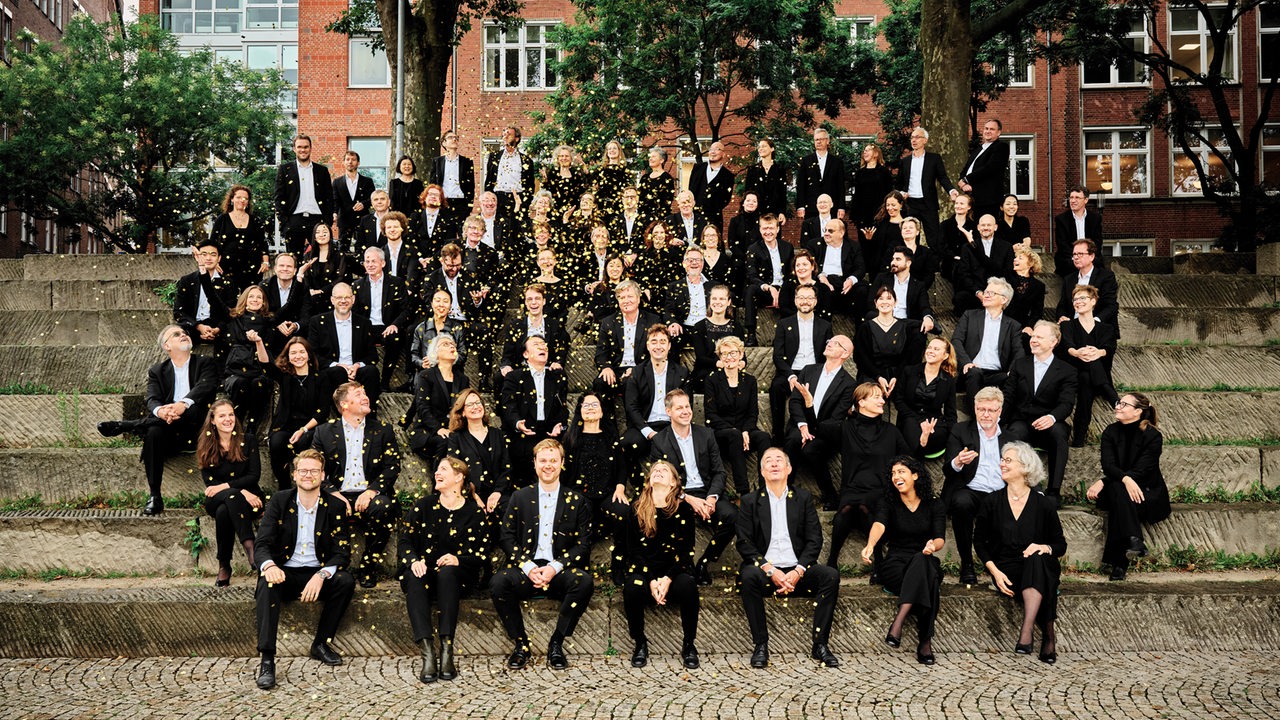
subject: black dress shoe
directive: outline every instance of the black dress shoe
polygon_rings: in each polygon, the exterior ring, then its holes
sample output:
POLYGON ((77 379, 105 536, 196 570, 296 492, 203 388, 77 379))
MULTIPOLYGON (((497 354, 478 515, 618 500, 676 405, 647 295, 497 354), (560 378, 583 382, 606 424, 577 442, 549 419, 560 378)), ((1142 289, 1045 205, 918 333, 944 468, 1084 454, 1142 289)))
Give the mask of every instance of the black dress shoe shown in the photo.
POLYGON ((1022 655, 1031 655, 1033 647, 1030 643, 1026 644, 1016 643, 1015 646, 1015 653, 1022 655))
POLYGON ((869 585, 881 585, 882 583, 877 572, 871 571, 869 578, 869 585))
POLYGON ((930 666, 934 665, 936 662, 935 656, 931 653, 924 653, 918 650, 916 656, 918 663, 930 666))
POLYGON ((900 636, 895 636, 890 633, 887 633, 884 639, 885 644, 895 649, 900 647, 901 643, 900 636))
POLYGON ((1147 554, 1147 549, 1144 542, 1141 537, 1133 536, 1130 539, 1129 546, 1126 551, 1126 555, 1127 559, 1132 560, 1139 557, 1145 557, 1147 554))
POLYGON ((644 668, 648 663, 649 656, 647 640, 642 640, 637 642, 631 660, 631 666, 634 668, 644 668))
POLYGON ((518 670, 525 668, 530 658, 531 654, 530 648, 526 642, 518 642, 507 660, 507 666, 509 669, 518 670))
POLYGON ((1109 578, 1110 581, 1124 581, 1127 576, 1127 568, 1123 566, 1113 565, 1109 578))
POLYGON ((150 496, 141 513, 147 516, 154 516, 163 513, 164 509, 163 499, 157 495, 150 496))
POLYGON ((977 578, 975 570, 972 565, 962 565, 960 572, 960 583, 970 587, 977 585, 977 578))
POLYGON ((276 684, 275 662, 273 657, 262 656, 256 680, 256 684, 259 689, 266 690, 274 688, 276 684))
POLYGON ((769 663, 769 652, 767 643, 762 643, 756 646, 751 657, 750 662, 752 668, 761 669, 766 668, 769 663))
POLYGON ((547 658, 548 664, 552 669, 563 670, 569 668, 569 663, 563 650, 562 641, 553 639, 549 644, 547 651, 547 658))
POLYGON ((822 502, 822 507, 823 511, 834 512, 837 508, 837 501, 833 499, 824 499, 822 502))
POLYGON ((323 663, 330 666, 338 666, 343 664, 343 659, 329 646, 327 642, 322 641, 313 644, 310 651, 310 657, 323 663))
POLYGON ((685 644, 682 648, 681 654, 683 666, 687 669, 697 669, 701 666, 698 652, 695 646, 691 644, 685 644))
POLYGON ((457 676, 457 671, 454 654, 453 642, 452 637, 446 636, 441 636, 441 644, 439 660, 439 671, 438 675, 439 679, 447 681, 454 680, 457 676))
POLYGON ((126 430, 126 425, 121 421, 109 420, 98 423, 97 428, 100 434, 106 437, 114 437, 123 434, 126 430))
POLYGON ((419 678, 421 682, 426 683, 434 682, 437 678, 438 670, 438 663, 434 647, 434 638, 428 637, 418 641, 421 649, 422 667, 419 678))
POLYGON ((712 578, 707 563, 703 563, 698 565, 696 573, 696 584, 700 587, 708 587, 712 585, 712 578))
POLYGON ((822 663, 827 667, 833 668, 840 666, 840 661, 830 650, 826 643, 815 643, 812 648, 811 653, 811 658, 822 663))

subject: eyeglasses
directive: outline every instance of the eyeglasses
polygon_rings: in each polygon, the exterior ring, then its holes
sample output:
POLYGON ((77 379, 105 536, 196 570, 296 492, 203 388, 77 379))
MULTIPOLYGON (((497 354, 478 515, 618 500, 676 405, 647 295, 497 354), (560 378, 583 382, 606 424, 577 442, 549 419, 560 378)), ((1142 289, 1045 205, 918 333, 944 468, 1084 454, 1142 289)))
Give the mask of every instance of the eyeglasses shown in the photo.
POLYGON ((1084 252, 1073 252, 1071 257, 1085 257, 1090 256, 1094 253, 1084 252))
POLYGON ((323 476, 323 469, 307 469, 299 468, 294 471, 294 475, 303 477, 312 476, 323 476))
POLYGON ((588 401, 582 403, 581 407, 584 409, 600 409, 602 405, 598 402, 594 402, 588 401))
POLYGON ((1122 408, 1141 409, 1139 405, 1138 405, 1121 400, 1115 404, 1116 409, 1122 408))
POLYGON ((464 407, 469 408, 473 408, 478 407, 483 408, 484 406, 483 402, 479 401, 468 401, 464 403, 464 407))

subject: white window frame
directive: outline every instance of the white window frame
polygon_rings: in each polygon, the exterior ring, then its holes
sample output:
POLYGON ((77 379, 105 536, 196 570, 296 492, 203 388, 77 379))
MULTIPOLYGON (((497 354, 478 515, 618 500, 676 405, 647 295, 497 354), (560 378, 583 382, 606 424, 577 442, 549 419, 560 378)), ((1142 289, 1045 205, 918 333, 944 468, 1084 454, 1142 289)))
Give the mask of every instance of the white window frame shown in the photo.
POLYGON ((388 88, 392 86, 393 77, 385 51, 371 51, 372 38, 366 37, 351 37, 348 41, 348 53, 347 86, 351 88, 388 88), (380 54, 383 59, 383 63, 386 67, 384 79, 381 83, 356 83, 355 78, 356 73, 353 64, 358 56, 375 61, 380 54))
POLYGON ((13 37, 13 27, 14 25, 13 16, 9 8, 0 5, 0 11, 4 11, 0 17, 0 60, 4 61, 6 65, 12 66, 12 57, 10 47, 13 37))
POLYGON ((559 88, 559 77, 555 77, 555 84, 530 86, 527 82, 529 50, 541 49, 542 79, 545 80, 549 62, 560 58, 559 47, 547 39, 547 34, 562 23, 555 21, 539 21, 529 21, 517 29, 504 31, 494 23, 485 23, 482 39, 482 66, 481 89, 486 92, 549 92, 559 88), (505 84, 511 72, 507 67, 507 53, 515 50, 518 58, 517 78, 518 82, 514 85, 505 84), (532 27, 541 28, 541 41, 531 44, 527 41, 528 31, 532 27), (490 79, 495 56, 499 65, 498 82, 491 84, 490 79), (498 33, 499 43, 492 43, 489 36, 494 32, 498 33), (515 40, 510 39, 514 33, 515 40))
MULTIPOLYGON (((1188 159, 1188 167, 1192 174, 1186 179, 1195 183, 1196 189, 1181 189, 1176 175, 1178 168, 1178 159, 1185 154, 1176 142, 1170 137, 1170 181, 1171 195, 1178 197, 1203 197, 1203 191, 1199 184, 1199 177, 1188 159)), ((1214 157, 1207 146, 1198 138, 1194 138, 1196 143, 1192 148, 1200 157, 1201 162, 1206 165, 1211 171, 1213 167, 1211 161, 1214 157)), ((1201 132, 1207 134, 1222 134, 1223 130, 1213 127, 1201 128, 1201 132)), ((1230 149, 1225 144, 1218 148, 1223 151, 1229 162, 1234 163, 1230 149)), ((1238 193, 1234 190, 1230 192, 1218 191, 1223 195, 1234 195, 1238 193)))
POLYGON ((1107 257, 1154 257, 1155 240, 1148 238, 1127 238, 1103 240, 1100 244, 1101 253, 1107 257), (1124 255, 1124 248, 1140 248, 1143 252, 1135 254, 1124 255))
POLYGON ((1257 53, 1258 59, 1258 74, 1260 83, 1269 81, 1271 77, 1267 75, 1264 60, 1264 47, 1269 44, 1272 48, 1272 54, 1275 59, 1275 64, 1280 68, 1280 7, 1272 3, 1263 3, 1257 7, 1258 45, 1257 53), (1264 13, 1269 8, 1274 9, 1273 25, 1264 25, 1264 13))
POLYGON ((871 28, 875 26, 877 20, 875 16, 869 15, 858 15, 856 16, 839 16, 834 19, 838 22, 846 21, 850 23, 850 37, 851 41, 857 42, 864 39, 869 39, 874 41, 875 33, 868 34, 871 28))
POLYGON ((1008 134, 1001 137, 1009 143, 1009 189, 1021 201, 1033 201, 1036 196, 1036 136, 1032 134, 1008 134), (1028 167, 1029 192, 1024 194, 1016 192, 1015 182, 1017 177, 1017 169, 1020 163, 1028 167), (1029 144, 1027 153, 1018 153, 1015 141, 1027 140, 1029 144))
POLYGON ((1035 79, 1036 59, 1028 52, 1021 69, 1025 70, 1025 79, 1015 80, 1019 72, 1019 55, 1016 48, 1012 47, 1008 49, 1008 88, 1035 88, 1035 79))
MULTIPOLYGON (((677 188, 687 189, 692 172, 696 165, 696 155, 685 149, 690 141, 688 136, 681 136, 677 141, 676 159, 677 175, 677 188)), ((704 148, 708 148, 712 141, 710 136, 699 136, 697 143, 704 148)), ((705 160, 705 149, 703 156, 705 160)))
POLYGON ((389 136, 354 136, 347 138, 347 149, 356 151, 361 157, 359 173, 373 178, 376 188, 388 188, 391 175, 389 163, 394 139, 389 136), (357 146, 361 143, 375 143, 382 142, 387 145, 380 157, 372 157, 373 153, 368 150, 357 146))
POLYGON ((1266 174, 1267 158, 1269 154, 1274 155, 1277 159, 1277 166, 1280 167, 1280 123, 1272 123, 1264 126, 1260 144, 1259 173, 1260 180, 1267 181, 1273 185, 1280 185, 1280 175, 1268 178, 1266 174))
POLYGON ((1171 255, 1175 256, 1185 254, 1194 254, 1211 252, 1216 242, 1215 238, 1203 238, 1183 239, 1173 238, 1171 241, 1171 255))
MULTIPOLYGON (((1135 64, 1135 68, 1141 79, 1130 81, 1121 81, 1119 63, 1112 63, 1109 67, 1109 79, 1105 82, 1091 82, 1087 80, 1085 64, 1080 63, 1080 77, 1082 87, 1091 88, 1114 87, 1145 87, 1150 86, 1149 74, 1139 65, 1135 64)), ((1142 28, 1138 30, 1132 30, 1127 34, 1126 38, 1141 40, 1143 53, 1150 52, 1151 39, 1149 33, 1149 19, 1144 15, 1142 19, 1142 28)))
POLYGON ((1133 126, 1125 127, 1103 127, 1082 127, 1081 136, 1082 166, 1082 184, 1090 190, 1091 194, 1100 192, 1112 198, 1144 198, 1152 196, 1152 134, 1150 128, 1133 126), (1120 157, 1124 155, 1143 155, 1145 159, 1145 189, 1141 192, 1117 192, 1120 182, 1120 157), (1090 184, 1088 174, 1089 158, 1095 156, 1110 156, 1111 178, 1101 180, 1097 187, 1090 184), (1112 145, 1108 153, 1088 150, 1087 136, 1090 133, 1103 133, 1111 133, 1112 145), (1145 133, 1145 149, 1141 152, 1120 148, 1121 134, 1139 132, 1145 133), (1104 184, 1111 184, 1111 189, 1105 188, 1104 184))
MULTIPOLYGON (((1210 62, 1210 39, 1204 15, 1193 7, 1167 7, 1168 46, 1171 54, 1182 51, 1185 46, 1180 44, 1181 40, 1174 38, 1173 19, 1174 13, 1190 12, 1194 14, 1198 26, 1199 74, 1205 75, 1210 62)), ((1237 28, 1234 24, 1228 33, 1231 56, 1223 65, 1223 79, 1229 82, 1240 82, 1240 45, 1237 28)), ((1208 9, 1226 11, 1226 6, 1210 5, 1208 9)), ((1178 31, 1180 37, 1189 39, 1190 31, 1178 31)), ((1171 73, 1171 78, 1175 80, 1181 79, 1176 71, 1171 73)))
POLYGON ((298 73, 298 42, 246 42, 243 46, 243 58, 242 63, 247 67, 255 69, 264 69, 260 67, 248 65, 248 56, 251 49, 255 48, 270 47, 275 49, 275 63, 269 67, 279 69, 287 75, 289 71, 285 64, 285 58, 288 50, 292 50, 294 65, 292 69, 295 79, 290 85, 290 89, 283 93, 281 99, 281 107, 288 111, 296 112, 298 91, 296 77, 298 73))
POLYGON ((7 219, 8 209, 7 205, 0 204, 0 235, 3 235, 7 237, 7 219))

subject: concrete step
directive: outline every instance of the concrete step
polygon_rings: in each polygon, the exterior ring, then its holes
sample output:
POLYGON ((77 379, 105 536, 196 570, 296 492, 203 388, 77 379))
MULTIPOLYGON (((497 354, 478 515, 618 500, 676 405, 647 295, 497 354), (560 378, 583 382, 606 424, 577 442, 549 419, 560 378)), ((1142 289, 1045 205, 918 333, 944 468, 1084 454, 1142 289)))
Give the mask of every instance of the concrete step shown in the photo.
POLYGON ((165 310, 169 308, 153 290, 164 282, 155 280, 46 280, 0 279, 0 310, 58 310, 73 311, 99 309, 154 310, 165 310))
POLYGON ((0 447, 76 447, 99 444, 108 440, 97 432, 97 423, 104 420, 121 419, 127 411, 130 417, 140 416, 143 407, 140 396, 133 395, 105 394, 99 395, 69 393, 58 395, 0 395, 0 447))
POLYGON ((148 368, 162 358, 154 343, 154 336, 160 331, 158 326, 152 334, 152 343, 79 346, 75 347, 51 346, 0 345, 0 382, 7 384, 23 383, 47 386, 52 392, 68 392, 86 389, 121 388, 133 392, 144 392, 148 368))
POLYGON ((59 255, 39 254, 27 255, 22 259, 24 280, 161 280, 165 281, 174 280, 195 269, 195 261, 189 253, 150 255, 119 254, 113 255, 59 255))
MULTIPOLYGON (((256 654, 253 587, 250 579, 237 575, 231 588, 211 588, 211 580, 25 582, 0 586, 0 621, 9 631, 0 636, 0 654, 12 658, 85 657, 250 657, 256 654)), ((1064 581, 1059 602, 1058 647, 1059 655, 1111 652, 1118 647, 1134 652, 1274 651, 1280 648, 1274 626, 1280 611, 1280 584, 1273 577, 1246 582, 1219 580, 1209 576, 1192 580, 1132 580, 1122 583, 1064 581)), ((943 585, 934 649, 938 653, 1001 653, 1010 651, 1021 617, 1018 605, 986 589, 965 590, 948 580, 943 585)), ((401 590, 386 581, 374 590, 359 590, 332 645, 344 656, 416 656, 401 590)), ((861 582, 841 586, 831 638, 832 649, 839 654, 858 654, 868 663, 894 652, 881 642, 895 609, 895 599, 861 582)), ((702 654, 747 655, 751 649, 740 600, 722 578, 702 592, 698 647, 702 654)), ((577 656, 630 651, 621 594, 607 595, 598 588, 566 650, 577 656)), ((511 647, 485 593, 463 599, 455 645, 464 673, 469 657, 506 655, 511 647)), ((809 651, 812 601, 766 600, 773 653, 805 653, 809 651)), ((320 608, 292 602, 282 611, 278 650, 281 657, 306 656, 320 608)), ((679 613, 674 607, 648 611, 646 622, 651 651, 658 657, 679 652, 679 613)), ((559 604, 548 599, 527 602, 524 614, 536 652, 541 653, 554 626, 559 604)), ((914 643, 914 623, 909 623, 902 644, 914 643)))
POLYGON ((0 311, 0 346, 8 345, 25 346, 85 347, 122 345, 154 348, 158 331, 172 320, 171 310, 130 310, 112 309, 108 310, 42 310, 0 311))

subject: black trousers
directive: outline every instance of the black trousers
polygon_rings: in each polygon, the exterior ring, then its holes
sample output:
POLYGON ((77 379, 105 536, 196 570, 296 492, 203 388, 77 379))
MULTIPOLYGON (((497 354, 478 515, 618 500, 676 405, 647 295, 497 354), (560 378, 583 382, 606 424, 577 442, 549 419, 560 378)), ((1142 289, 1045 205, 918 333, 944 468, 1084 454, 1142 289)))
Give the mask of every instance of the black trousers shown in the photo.
MULTIPOLYGON (((693 645, 696 640, 697 628, 700 611, 700 598, 697 585, 693 576, 688 573, 680 573, 672 577, 667 596, 667 605, 677 604, 680 608, 684 645, 693 645)), ((656 605, 652 598, 649 583, 642 574, 634 573, 627 577, 623 589, 624 612, 627 620, 629 635, 637 642, 645 640, 645 609, 650 605, 656 605)))
POLYGON ((381 334, 386 330, 386 325, 376 325, 372 327, 374 335, 383 349, 381 380, 382 386, 387 388, 391 387, 393 373, 398 365, 402 363, 411 338, 412 327, 398 328, 396 333, 385 337, 381 334))
POLYGON ((474 587, 479 580, 480 567, 453 566, 435 567, 429 561, 427 572, 420 578, 413 575, 409 566, 401 567, 401 585, 406 597, 406 604, 415 642, 433 637, 434 633, 431 617, 433 595, 439 611, 439 635, 451 637, 455 635, 461 596, 464 589, 474 587))
POLYGON ((772 441, 769 434, 759 429, 748 431, 750 451, 742 451, 742 431, 735 428, 714 430, 722 458, 726 458, 733 474, 734 487, 738 495, 742 496, 750 492, 752 484, 747 474, 747 458, 752 454, 760 455, 771 446, 772 441))
POLYGON ((290 215, 282 221, 281 232, 285 239, 287 250, 299 257, 307 244, 310 240, 315 226, 322 221, 322 214, 305 214, 300 213, 290 215))
POLYGON ((394 497, 381 494, 375 495, 363 513, 355 510, 356 500, 361 492, 342 492, 353 509, 347 520, 364 530, 364 549, 360 564, 360 568, 366 568, 376 563, 382 563, 392 527, 400 518, 400 509, 394 497))
POLYGON ((911 553, 891 550, 877 562, 878 575, 885 588, 899 596, 899 605, 908 603, 912 605, 911 612, 916 615, 918 626, 918 641, 922 643, 932 639, 938 611, 942 573, 938 557, 918 552, 911 553))
POLYGON ((190 407, 178 420, 172 423, 167 423, 153 416, 142 419, 136 431, 142 438, 141 458, 148 484, 149 494, 160 497, 165 460, 180 453, 194 450, 199 431, 205 419, 204 413, 190 407))
POLYGON ((945 450, 949 434, 945 431, 936 431, 944 428, 940 420, 935 431, 930 436, 925 446, 919 445, 922 432, 918 422, 907 422, 900 413, 896 424, 913 455, 919 460, 924 461, 926 456, 945 450))
MULTIPOLYGON (((930 210, 930 205, 922 198, 916 198, 908 197, 903 213, 903 217, 913 216, 919 219, 923 225, 924 236, 929 239, 941 238, 940 225, 938 213, 938 202, 936 198, 930 210)), ((885 248, 885 252, 891 252, 892 248, 885 248)), ((874 269, 871 274, 875 274, 874 269)))
POLYGON ((812 475, 821 493, 821 500, 824 505, 836 503, 837 497, 836 489, 831 478, 828 460, 841 451, 841 440, 838 430, 826 430, 820 425, 809 424, 809 430, 815 436, 813 440, 802 444, 802 438, 799 428, 794 428, 787 432, 784 449, 792 462, 798 464, 812 475))
MULTIPOLYGON (((643 484, 643 477, 644 467, 648 459, 651 447, 651 440, 645 437, 639 427, 629 427, 623 434, 621 439, 624 454, 627 461, 629 474, 639 487, 643 484)), ((670 427, 670 421, 655 421, 646 425, 657 433, 670 427)))
POLYGON ((1167 498, 1159 497, 1167 494, 1166 486, 1152 487, 1141 487, 1145 497, 1144 503, 1134 503, 1130 498, 1123 482, 1105 482, 1097 502, 1098 508, 1107 511, 1107 522, 1102 559, 1103 563, 1118 567, 1128 567, 1129 561, 1126 553, 1133 539, 1143 540, 1142 524, 1162 520, 1163 516, 1158 514, 1157 507, 1167 508, 1167 498))
POLYGON ((292 462, 298 453, 311 447, 315 429, 308 430, 303 433, 296 444, 290 444, 289 439, 298 428, 287 428, 274 431, 269 436, 268 442, 271 468, 279 489, 286 489, 292 487, 293 483, 290 468, 292 462))
MULTIPOLYGON (((513 490, 533 485, 536 481, 533 465, 534 455, 534 447, 543 440, 550 438, 549 434, 554 428, 555 423, 548 421, 539 421, 525 418, 525 426, 534 432, 530 435, 526 435, 516 430, 507 435, 509 443, 508 449, 511 466, 510 478, 513 490)), ((563 432, 557 439, 563 440, 563 432)))
POLYGON ((247 431, 255 434, 258 427, 267 419, 271 400, 274 389, 272 381, 263 373, 253 377, 233 374, 229 374, 224 381, 224 388, 237 414, 247 431))
POLYGON ((590 574, 578 569, 567 568, 555 575, 548 587, 544 591, 536 588, 525 573, 518 567, 510 567, 494 575, 489 587, 495 608, 501 620, 508 637, 514 641, 528 643, 528 638, 520 604, 541 592, 548 597, 561 599, 560 611, 555 630, 557 637, 571 636, 580 618, 586 609, 594 589, 594 581, 590 574))
POLYGON ((757 326, 758 306, 772 302, 771 294, 762 290, 758 284, 745 289, 744 295, 745 331, 749 339, 756 339, 758 330, 757 326))
MULTIPOLYGON (((834 568, 838 567, 839 556, 849 535, 853 531, 864 537, 868 537, 872 526, 877 498, 859 497, 850 496, 847 491, 841 495, 837 510, 833 517, 831 540, 827 565, 834 568)), ((875 549, 877 562, 881 556, 881 548, 879 544, 875 549)))
POLYGON ((1097 397, 1102 397, 1112 409, 1120 399, 1114 386, 1109 369, 1100 360, 1084 364, 1078 372, 1076 403, 1073 414, 1073 441, 1082 445, 1086 440, 1091 419, 1094 402, 1097 397))
MULTIPOLYGON (((697 562, 698 566, 715 562, 719 559, 728 545, 735 538, 738 513, 738 506, 722 497, 717 499, 714 510, 709 520, 703 521, 699 516, 696 522, 700 524, 704 523, 708 524, 711 534, 711 538, 701 557, 697 562)), ((705 487, 700 489, 686 490, 686 494, 706 500, 707 491, 705 487)))
MULTIPOLYGON (((297 600, 307 584, 320 568, 316 567, 294 568, 280 566, 285 574, 285 581, 278 585, 269 584, 263 576, 259 577, 256 593, 256 618, 258 630, 258 653, 272 655, 276 654, 276 639, 281 607, 284 603, 297 600)), ((324 581, 317 600, 323 604, 314 642, 329 641, 334 637, 354 594, 355 582, 351 574, 340 568, 332 577, 324 581)))
POLYGON ((966 486, 955 489, 947 499, 947 509, 950 516, 958 554, 962 569, 972 569, 974 565, 972 547, 974 520, 985 499, 990 493, 973 490, 966 486))
POLYGON ((1064 421, 1057 421, 1047 430, 1034 430, 1027 421, 1018 421, 1011 424, 1010 429, 1016 436, 1023 438, 1034 447, 1043 449, 1047 452, 1049 477, 1047 490, 1055 493, 1059 491, 1062 485, 1068 460, 1070 428, 1064 421))
MULTIPOLYGON (((839 589, 839 574, 835 569, 815 563, 809 567, 798 583, 794 595, 817 596, 812 636, 814 643, 828 643, 839 589)), ((774 595, 776 586, 757 565, 747 564, 740 571, 741 596, 754 646, 768 642, 768 630, 764 607, 764 597, 774 595)), ((789 572, 794 567, 774 568, 780 572, 789 572)))
MULTIPOLYGON (((236 488, 228 488, 213 496, 205 498, 204 505, 207 514, 215 520, 216 553, 220 567, 229 567, 236 541, 241 543, 255 538, 253 524, 260 512, 251 506, 241 490, 236 488)), ((256 487, 250 490, 262 498, 262 491, 256 487)))
POLYGON ((769 391, 771 430, 771 436, 780 441, 785 438, 786 428, 786 413, 791 391, 789 384, 789 376, 799 371, 787 371, 785 372, 775 372, 775 378, 770 382, 769 391))

